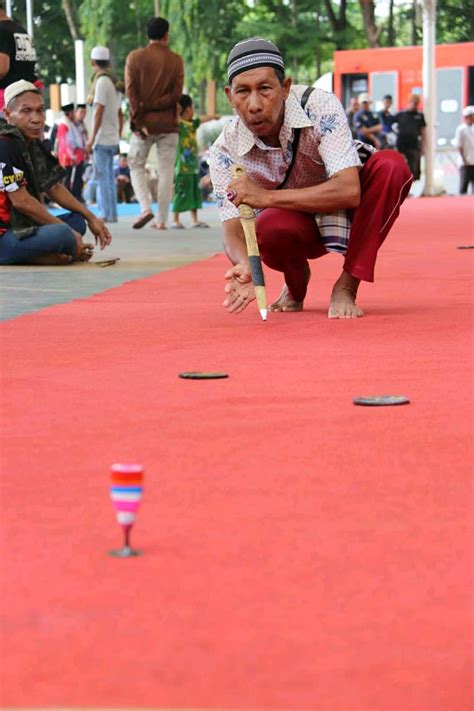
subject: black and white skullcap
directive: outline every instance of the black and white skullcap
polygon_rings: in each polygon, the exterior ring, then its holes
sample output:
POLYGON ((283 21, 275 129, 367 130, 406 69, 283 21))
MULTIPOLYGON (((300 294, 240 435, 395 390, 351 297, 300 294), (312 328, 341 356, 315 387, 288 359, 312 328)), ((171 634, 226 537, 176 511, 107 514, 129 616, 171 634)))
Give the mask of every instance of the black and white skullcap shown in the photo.
POLYGON ((272 42, 262 38, 254 37, 239 42, 234 46, 229 55, 227 61, 228 82, 231 83, 234 77, 243 72, 261 67, 272 67, 280 70, 284 72, 284 62, 280 51, 276 45, 272 42))

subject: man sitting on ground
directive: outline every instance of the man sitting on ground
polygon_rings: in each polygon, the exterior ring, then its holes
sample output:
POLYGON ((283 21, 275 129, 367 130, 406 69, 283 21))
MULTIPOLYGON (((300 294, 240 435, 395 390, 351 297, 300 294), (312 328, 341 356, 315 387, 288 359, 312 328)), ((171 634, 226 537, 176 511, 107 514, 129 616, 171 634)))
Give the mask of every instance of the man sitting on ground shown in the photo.
POLYGON ((6 121, 0 121, 0 264, 42 264, 50 265, 63 264, 74 261, 87 261, 92 256, 93 246, 82 243, 82 238, 88 226, 102 249, 111 242, 111 235, 102 221, 97 218, 61 184, 64 172, 53 155, 45 149, 42 141, 45 121, 45 108, 42 93, 31 83, 20 79, 5 89, 5 109, 6 121), (54 217, 43 204, 45 193, 53 201, 70 212, 54 217))
POLYGON ((134 198, 133 188, 131 182, 131 176, 128 164, 127 154, 120 154, 118 163, 114 168, 114 173, 116 182, 117 194, 117 203, 131 203, 134 198))

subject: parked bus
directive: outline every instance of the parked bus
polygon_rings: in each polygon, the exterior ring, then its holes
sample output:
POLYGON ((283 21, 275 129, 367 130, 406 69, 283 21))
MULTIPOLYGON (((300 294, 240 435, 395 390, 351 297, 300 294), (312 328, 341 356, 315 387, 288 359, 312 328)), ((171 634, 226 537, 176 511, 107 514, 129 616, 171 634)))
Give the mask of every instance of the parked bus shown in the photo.
MULTIPOLYGON (((399 47, 338 51, 334 52, 334 68, 333 83, 334 91, 340 98, 344 106, 348 105, 351 97, 363 92, 368 92, 373 102, 372 107, 376 110, 381 108, 381 99, 386 93, 393 96, 393 111, 405 109, 411 93, 419 93, 423 99, 422 63, 422 46, 399 47)), ((462 107, 474 103, 474 42, 436 46, 436 106, 437 110, 436 131, 436 142, 440 147, 452 144, 456 128, 462 121, 462 107)))

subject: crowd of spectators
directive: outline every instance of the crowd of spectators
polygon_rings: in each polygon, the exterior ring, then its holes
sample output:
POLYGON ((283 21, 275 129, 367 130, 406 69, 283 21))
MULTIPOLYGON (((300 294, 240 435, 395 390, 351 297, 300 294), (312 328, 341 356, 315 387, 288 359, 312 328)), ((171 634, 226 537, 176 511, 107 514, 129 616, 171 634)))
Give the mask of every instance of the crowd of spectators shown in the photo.
POLYGON ((93 47, 90 55, 93 77, 87 103, 75 105, 71 103, 61 106, 62 116, 45 137, 45 143, 52 151, 65 171, 64 184, 79 201, 97 205, 100 217, 106 222, 117 222, 117 203, 139 203, 141 212, 133 226, 138 229, 153 220, 152 203, 158 203, 158 215, 151 227, 166 230, 169 206, 172 199, 175 216, 172 227, 182 227, 178 214, 187 211, 191 213, 192 226, 208 226, 197 218, 197 210, 202 204, 203 197, 209 199, 212 192, 206 158, 198 153, 196 131, 200 123, 218 117, 214 115, 195 118, 192 99, 183 93, 184 69, 182 58, 168 48, 169 24, 164 18, 154 18, 147 23, 148 46, 129 53, 125 67, 125 85, 112 72, 110 49, 102 46, 93 47), (128 101, 131 133, 128 144, 121 140, 124 122, 122 107, 125 89, 128 101), (86 119, 88 104, 91 108, 91 129, 87 132, 86 119), (154 106, 153 110, 144 112, 143 105, 154 106))
POLYGON ((354 136, 378 149, 395 149, 403 154, 416 180, 421 178, 420 162, 425 150, 425 136, 426 122, 423 114, 419 109, 421 97, 417 94, 411 94, 406 109, 395 113, 391 111, 393 100, 392 96, 388 94, 384 96, 382 108, 377 111, 373 110, 370 95, 362 92, 357 98, 351 98, 346 114, 354 136))
MULTIPOLYGON (((388 93, 383 97, 382 106, 377 112, 372 109, 370 97, 366 92, 350 99, 346 114, 353 136, 379 149, 384 148, 397 150, 404 156, 416 181, 421 178, 421 157, 425 154, 426 132, 426 123, 424 115, 420 110, 421 96, 415 93, 410 95, 406 109, 392 112, 393 98, 388 93)), ((460 178, 459 193, 466 194, 470 184, 474 193, 474 106, 466 106, 463 110, 463 123, 457 128, 454 140, 454 145, 458 152, 460 178)))

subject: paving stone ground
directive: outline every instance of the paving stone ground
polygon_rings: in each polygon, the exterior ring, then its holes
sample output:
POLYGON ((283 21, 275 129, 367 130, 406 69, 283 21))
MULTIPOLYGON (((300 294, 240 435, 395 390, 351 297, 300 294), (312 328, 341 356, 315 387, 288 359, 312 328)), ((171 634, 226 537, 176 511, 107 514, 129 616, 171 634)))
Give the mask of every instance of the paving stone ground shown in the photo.
MULTIPOLYGON (((76 298, 86 297, 121 284, 132 279, 138 279, 202 259, 222 251, 222 232, 216 206, 203 207, 198 216, 210 225, 210 229, 194 229, 155 231, 148 225, 140 230, 131 229, 136 215, 119 216, 119 223, 109 225, 114 239, 112 245, 104 251, 96 250, 92 261, 88 263, 79 263, 62 267, 16 266, 0 267, 0 320, 7 320, 55 304, 68 302, 76 298), (94 262, 119 256, 121 260, 111 267, 100 267, 94 262)), ((189 216, 185 214, 182 219, 183 224, 190 224, 189 216)))

